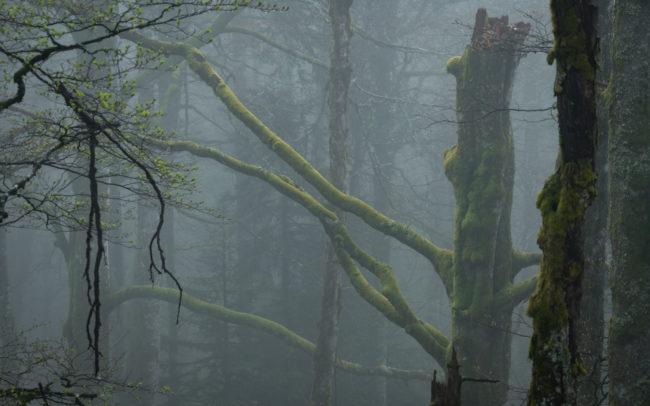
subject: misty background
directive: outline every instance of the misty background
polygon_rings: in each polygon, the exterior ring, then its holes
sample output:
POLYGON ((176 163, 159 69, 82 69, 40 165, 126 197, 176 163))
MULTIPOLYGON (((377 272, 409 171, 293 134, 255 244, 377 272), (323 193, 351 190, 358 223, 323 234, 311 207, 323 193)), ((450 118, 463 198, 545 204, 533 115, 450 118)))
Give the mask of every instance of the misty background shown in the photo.
MULTIPOLYGON (((444 70, 447 59, 462 54, 471 39, 474 17, 479 7, 486 7, 490 16, 508 15, 512 22, 523 21, 532 25, 526 50, 518 66, 510 106, 515 155, 515 183, 512 214, 512 243, 517 250, 537 252, 536 235, 541 222, 534 200, 553 168, 557 152, 557 125, 552 108, 554 68, 546 63, 551 26, 547 3, 537 1, 355 0, 350 14, 355 29, 350 52, 353 73, 348 106, 348 192, 447 249, 452 249, 455 202, 452 188, 443 171, 443 152, 456 142, 455 78, 444 70)), ((272 319, 311 341, 317 336, 326 239, 317 218, 264 183, 186 153, 163 153, 164 158, 190 168, 196 185, 182 194, 186 207, 169 207, 163 229, 163 245, 169 266, 186 293, 207 302, 272 319)), ((117 306, 104 321, 106 356, 116 366, 118 379, 143 385, 142 392, 114 393, 118 404, 181 405, 300 405, 309 403, 312 372, 312 357, 261 331, 221 321, 182 308, 176 325, 177 303, 135 299, 117 306)), ((243 9, 201 51, 248 108, 323 173, 328 171, 327 71, 329 36, 326 1, 286 0, 288 10, 268 13, 243 9)), ((69 266, 58 238, 82 232, 47 230, 27 222, 1 228, 8 305, 15 331, 24 330, 29 340, 62 339, 70 298, 69 266)), ((297 176, 236 120, 184 64, 173 76, 163 68, 136 90, 141 103, 163 99, 162 88, 172 81, 179 86, 160 124, 164 130, 297 180, 297 176)), ((344 276, 340 334, 337 357, 368 366, 385 365, 402 369, 445 372, 415 341, 362 300, 344 276)), ((157 222, 157 201, 125 196, 105 203, 112 214, 103 267, 104 282, 112 290, 149 283, 147 246, 157 222)), ((346 218, 354 238, 370 253, 392 265, 403 292, 417 315, 450 336, 451 311, 444 287, 429 262, 405 246, 374 231, 351 215, 346 218)), ((334 405, 425 405, 429 399, 428 380, 357 375, 337 370, 334 405)), ((512 341, 508 405, 523 405, 531 373, 526 351, 531 330, 523 302, 514 311, 510 330, 512 341)), ((187 23, 199 30, 216 16, 208 13, 187 23)), ((155 286, 175 287, 166 275, 155 275, 155 286)), ((536 265, 517 277, 522 281, 537 271, 536 265)), ((126 193, 115 187, 105 193, 126 193)))

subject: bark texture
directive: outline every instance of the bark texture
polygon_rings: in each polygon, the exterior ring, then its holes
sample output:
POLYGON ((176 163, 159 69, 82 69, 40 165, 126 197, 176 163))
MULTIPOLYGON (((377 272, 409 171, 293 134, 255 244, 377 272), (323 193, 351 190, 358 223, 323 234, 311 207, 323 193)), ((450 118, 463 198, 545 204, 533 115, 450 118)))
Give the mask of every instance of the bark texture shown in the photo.
POLYGON ((528 355, 534 363, 528 405, 576 405, 577 377, 585 372, 578 350, 577 335, 577 321, 579 316, 584 264, 584 215, 595 194, 595 143, 597 131, 595 82, 597 47, 597 9, 588 1, 551 0, 555 45, 548 58, 549 63, 555 61, 557 71, 554 89, 557 97, 560 149, 555 173, 547 180, 536 201, 542 215, 542 225, 538 237, 538 243, 543 252, 538 286, 529 303, 528 313, 533 319, 534 330, 528 355))
MULTIPOLYGON (((328 12, 331 26, 331 34, 329 52, 330 60, 329 79, 327 92, 329 112, 329 133, 330 181, 338 190, 346 191, 346 164, 346 142, 348 129, 346 114, 348 93, 352 70, 349 58, 350 41, 352 36, 350 13, 352 0, 330 0, 328 12)), ((312 405, 317 406, 328 406, 332 404, 335 376, 335 363, 339 331, 342 271, 334 249, 328 242, 326 252, 326 262, 317 347, 314 356, 314 379, 312 389, 312 405)), ((340 220, 344 220, 343 212, 335 210, 340 220)))
POLYGON ((476 383, 464 386, 462 392, 463 400, 466 404, 500 405, 506 401, 511 337, 508 332, 514 306, 528 295, 501 301, 500 296, 511 288, 515 274, 510 226, 514 173, 514 155, 509 106, 515 70, 520 58, 519 48, 531 27, 525 23, 509 24, 508 17, 488 18, 486 9, 479 9, 471 43, 462 56, 450 59, 446 69, 457 78, 457 91, 458 143, 445 152, 445 173, 453 184, 457 207, 454 234, 452 310, 452 341, 459 354, 459 362, 464 374, 471 378, 499 380, 499 383, 476 383))
POLYGON ((650 397, 650 316, 648 310, 650 299, 650 205, 650 61, 648 57, 650 50, 650 3, 645 0, 617 0, 615 4, 614 23, 614 36, 612 50, 612 74, 607 96, 610 108, 609 156, 610 160, 610 228, 613 258, 610 277, 613 307, 610 325, 608 349, 609 375, 609 404, 614 406, 647 404, 650 397))
POLYGON ((604 295, 606 284, 608 239, 607 222, 609 198, 608 193, 607 145, 608 143, 607 110, 602 101, 605 88, 611 72, 611 61, 610 52, 612 21, 610 0, 598 0, 593 2, 598 8, 598 35, 600 42, 599 68, 596 75, 597 83, 604 83, 597 89, 599 101, 597 108, 598 124, 598 139, 596 155, 596 198, 585 214, 585 264, 583 280, 583 293, 580 309, 580 317, 577 324, 578 347, 586 372, 584 376, 579 377, 577 401, 578 405, 593 406, 601 405, 606 393, 603 377, 604 349, 604 295))

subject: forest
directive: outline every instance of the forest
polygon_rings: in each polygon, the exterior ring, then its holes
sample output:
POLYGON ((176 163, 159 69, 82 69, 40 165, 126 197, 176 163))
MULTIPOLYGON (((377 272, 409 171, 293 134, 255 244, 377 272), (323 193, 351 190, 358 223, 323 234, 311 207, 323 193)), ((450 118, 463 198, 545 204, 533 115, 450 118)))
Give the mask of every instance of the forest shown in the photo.
POLYGON ((249 405, 610 406, 650 405, 650 27, 648 0, 283 0, 276 3, 236 0, 1 0, 0 5, 0 387, 0 405, 249 405))

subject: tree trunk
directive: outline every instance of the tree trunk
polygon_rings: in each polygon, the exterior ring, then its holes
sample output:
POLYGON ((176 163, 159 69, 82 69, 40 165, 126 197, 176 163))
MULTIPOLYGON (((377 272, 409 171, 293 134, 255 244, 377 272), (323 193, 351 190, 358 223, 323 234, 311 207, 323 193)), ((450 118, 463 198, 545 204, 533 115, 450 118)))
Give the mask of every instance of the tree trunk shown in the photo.
POLYGON ((514 171, 514 155, 509 106, 515 70, 520 58, 519 48, 529 30, 529 25, 521 23, 509 26, 507 17, 489 18, 485 9, 478 9, 471 43, 462 56, 450 59, 446 69, 455 76, 457 81, 457 101, 458 143, 445 152, 445 172, 453 185, 457 208, 455 222, 454 249, 454 286, 450 296, 452 300, 452 341, 458 352, 462 374, 472 378, 500 380, 498 384, 482 383, 470 383, 462 388, 463 401, 469 405, 500 405, 506 401, 511 337, 508 332, 515 302, 493 305, 493 301, 498 293, 511 285, 514 278, 510 226, 514 171))
MULTIPOLYGON (((14 319, 10 299, 8 266, 6 252, 7 238, 7 229, 0 226, 0 347, 4 347, 12 338, 14 334, 14 319)), ((8 370, 9 362, 3 358, 0 361, 0 370, 8 370)))
MULTIPOLYGON (((330 179, 333 185, 343 192, 346 188, 346 141, 348 129, 346 116, 348 92, 352 71, 349 59, 349 50, 352 33, 350 19, 350 8, 353 0, 330 0, 328 11, 331 23, 330 56, 330 64, 328 88, 330 171, 330 179)), ((335 372, 334 364, 336 355, 338 338, 342 271, 339 265, 333 248, 327 243, 326 263, 317 348, 314 355, 314 378, 312 390, 312 404, 316 406, 331 406, 335 372)), ((343 213, 337 210, 340 220, 344 221, 343 213)))
MULTIPOLYGON (((608 236, 607 226, 608 204, 607 139, 607 112, 603 104, 597 106, 598 126, 598 146, 595 163, 598 176, 596 182, 597 197, 585 213, 585 264, 583 280, 583 291, 577 328, 578 348, 587 374, 578 378, 578 405, 593 406, 600 405, 607 389, 603 388, 602 368, 604 353, 604 303, 605 277, 607 273, 606 256, 608 236)), ((598 8, 598 28, 601 52, 597 81, 605 83, 609 80, 611 63, 609 48, 611 35, 611 17, 610 0, 599 0, 595 2, 598 8)), ((601 98, 605 88, 599 88, 598 92, 601 98)))
POLYGON ((580 308, 584 263, 585 212, 595 194, 595 144, 597 131, 595 78, 597 50, 596 9, 589 1, 551 0, 554 27, 555 45, 548 58, 549 62, 555 61, 557 72, 554 90, 557 97, 560 149, 556 171, 547 181, 537 200, 537 205, 542 214, 542 226, 537 240, 543 252, 538 286, 529 303, 528 313, 533 319, 534 330, 530 346, 529 355, 533 362, 532 377, 528 405, 576 405, 577 377, 585 371, 578 351, 577 324, 580 308))
POLYGON ((647 404, 650 394, 650 316, 648 312, 648 303, 650 296, 650 208, 650 109, 650 61, 647 56, 650 42, 650 3, 646 0, 615 0, 614 33, 612 52, 612 74, 607 97, 610 107, 609 147, 610 169, 610 228, 613 258, 610 277, 613 307, 609 334, 608 353, 610 385, 609 390, 609 405, 614 406, 647 404))

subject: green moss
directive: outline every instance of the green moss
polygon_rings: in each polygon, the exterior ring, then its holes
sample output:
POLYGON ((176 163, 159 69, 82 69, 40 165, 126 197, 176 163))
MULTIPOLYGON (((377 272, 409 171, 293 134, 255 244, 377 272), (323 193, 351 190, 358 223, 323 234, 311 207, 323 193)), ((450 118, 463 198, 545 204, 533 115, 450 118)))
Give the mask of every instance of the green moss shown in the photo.
POLYGON ((594 81, 596 72, 595 60, 592 64, 592 59, 589 54, 589 46, 586 35, 577 14, 576 3, 569 0, 552 0, 552 14, 553 30, 555 39, 553 48, 547 57, 547 62, 550 64, 557 61, 557 73, 554 88, 556 93, 561 93, 563 79, 569 70, 574 69, 582 72, 583 78, 588 81, 594 81))
POLYGON ((453 183, 456 175, 458 145, 457 144, 444 151, 444 160, 443 167, 446 175, 453 183))
POLYGON ((460 70, 462 66, 462 57, 460 56, 454 56, 447 61, 446 66, 446 71, 451 74, 456 76, 460 70))
POLYGON ((542 404, 549 399, 554 399, 553 388, 559 386, 566 388, 568 380, 585 370, 578 356, 568 353, 568 336, 566 327, 570 316, 570 311, 566 302, 566 288, 581 276, 583 265, 567 253, 569 233, 582 219, 589 202, 595 194, 595 176, 590 161, 562 163, 560 169, 548 179, 537 200, 537 205, 542 213, 542 225, 538 237, 538 242, 544 253, 541 264, 540 278, 536 290, 530 299, 527 314, 533 318, 534 334, 528 354, 535 364, 530 404, 542 404))

